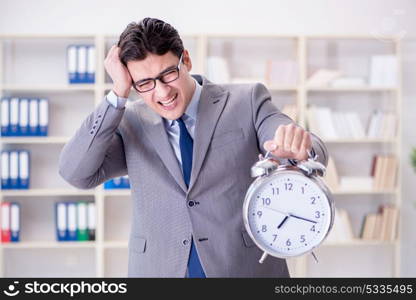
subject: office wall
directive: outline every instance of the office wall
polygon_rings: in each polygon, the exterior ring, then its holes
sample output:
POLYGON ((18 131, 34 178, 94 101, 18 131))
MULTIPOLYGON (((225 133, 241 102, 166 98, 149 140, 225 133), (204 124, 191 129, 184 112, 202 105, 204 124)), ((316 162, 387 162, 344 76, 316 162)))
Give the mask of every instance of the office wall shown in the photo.
POLYGON ((387 34, 402 34, 404 38, 403 48, 404 54, 404 96, 403 135, 403 194, 402 269, 402 276, 416 276, 416 259, 413 254, 416 247, 416 198, 414 197, 416 177, 415 173, 410 166, 409 155, 411 147, 416 147, 415 117, 416 113, 416 39, 416 1, 408 0, 353 0, 345 1, 313 0, 258 0, 254 1, 238 0, 227 1, 221 0, 199 1, 182 0, 168 1, 119 0, 115 1, 103 0, 73 0, 69 1, 43 0, 32 1, 16 0, 0 0, 0 34, 54 34, 83 34, 94 33, 119 34, 129 22, 136 21, 146 16, 159 17, 171 23, 183 34, 217 33, 248 34, 361 34, 365 35, 372 34, 378 39, 387 34))

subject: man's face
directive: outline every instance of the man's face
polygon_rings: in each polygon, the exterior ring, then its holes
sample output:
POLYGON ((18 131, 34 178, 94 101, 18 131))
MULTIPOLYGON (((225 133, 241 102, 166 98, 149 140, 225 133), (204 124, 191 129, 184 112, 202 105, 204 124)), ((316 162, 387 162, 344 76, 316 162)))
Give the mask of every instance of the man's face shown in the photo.
MULTIPOLYGON (((155 88, 149 91, 139 93, 147 105, 154 111, 164 118, 171 120, 179 119, 185 111, 191 99, 195 88, 195 84, 192 78, 189 74, 192 66, 188 51, 184 50, 182 57, 182 62, 179 71, 179 77, 174 81, 167 83, 163 83, 157 79, 155 88)), ((144 60, 131 61, 127 63, 127 67, 134 82, 139 86, 145 79, 154 78, 162 74, 168 73, 172 70, 175 70, 179 62, 179 58, 170 51, 163 55, 148 54, 144 60)))

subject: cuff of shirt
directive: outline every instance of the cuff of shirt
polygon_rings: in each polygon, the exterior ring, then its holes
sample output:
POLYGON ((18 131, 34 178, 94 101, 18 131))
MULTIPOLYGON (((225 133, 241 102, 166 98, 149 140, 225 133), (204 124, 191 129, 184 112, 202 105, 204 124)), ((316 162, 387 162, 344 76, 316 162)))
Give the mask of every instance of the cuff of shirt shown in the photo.
POLYGON ((123 109, 125 105, 127 100, 128 100, 127 98, 119 97, 112 91, 111 91, 107 94, 106 98, 107 100, 113 107, 121 109, 122 107, 123 109))

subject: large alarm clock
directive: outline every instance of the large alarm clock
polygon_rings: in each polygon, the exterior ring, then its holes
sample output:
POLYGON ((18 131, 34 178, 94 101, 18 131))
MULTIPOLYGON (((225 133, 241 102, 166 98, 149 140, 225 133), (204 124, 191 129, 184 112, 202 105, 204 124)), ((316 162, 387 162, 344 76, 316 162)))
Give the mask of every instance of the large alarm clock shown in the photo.
POLYGON ((267 153, 265 157, 259 155, 259 161, 255 163, 251 169, 251 175, 256 178, 247 191, 243 207, 243 218, 246 229, 255 244, 264 252, 259 262, 262 263, 268 255, 281 258, 289 258, 303 255, 311 252, 323 242, 332 228, 334 220, 334 206, 331 193, 320 177, 325 174, 325 166, 317 161, 317 156, 312 157, 310 152, 308 160, 293 163, 289 165, 279 165, 278 161, 267 153))

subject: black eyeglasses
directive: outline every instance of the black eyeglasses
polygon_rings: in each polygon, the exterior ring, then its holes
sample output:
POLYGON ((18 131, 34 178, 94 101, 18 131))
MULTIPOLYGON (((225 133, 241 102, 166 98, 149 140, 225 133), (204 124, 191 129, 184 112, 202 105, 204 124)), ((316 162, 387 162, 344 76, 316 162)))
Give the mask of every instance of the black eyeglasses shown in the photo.
POLYGON ((154 78, 148 78, 140 80, 134 83, 133 86, 139 93, 143 93, 152 90, 156 87, 156 80, 158 80, 165 84, 172 82, 178 79, 181 66, 183 53, 182 53, 180 57, 178 65, 175 67, 173 67, 164 71, 156 77, 154 78))

